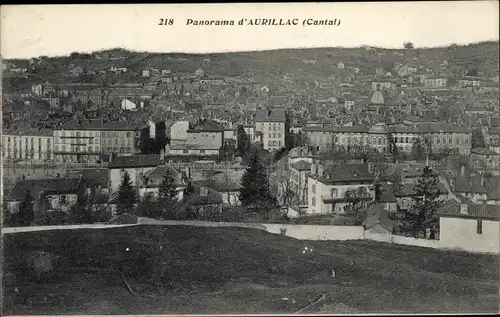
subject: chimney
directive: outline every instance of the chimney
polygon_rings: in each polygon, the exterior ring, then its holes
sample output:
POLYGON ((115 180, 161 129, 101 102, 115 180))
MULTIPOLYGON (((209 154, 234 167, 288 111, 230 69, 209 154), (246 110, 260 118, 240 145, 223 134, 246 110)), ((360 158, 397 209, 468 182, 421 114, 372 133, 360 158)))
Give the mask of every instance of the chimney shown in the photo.
POLYGON ((373 164, 374 163, 370 162, 368 164, 368 173, 371 173, 369 174, 373 173, 373 164))
POLYGON ((468 205, 466 204, 460 204, 460 214, 463 215, 468 215, 468 205))
POLYGON ((189 180, 190 178, 191 180, 191 171, 189 166, 186 166, 185 169, 185 173, 189 180))

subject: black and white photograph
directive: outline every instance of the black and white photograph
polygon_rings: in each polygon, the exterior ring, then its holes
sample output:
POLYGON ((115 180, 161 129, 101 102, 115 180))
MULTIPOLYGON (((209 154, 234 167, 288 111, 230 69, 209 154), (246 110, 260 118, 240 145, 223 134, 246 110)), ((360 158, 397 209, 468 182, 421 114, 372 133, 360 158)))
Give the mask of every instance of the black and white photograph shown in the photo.
POLYGON ((261 3, 2 5, 0 22, 1 80, 1 316, 110 316, 257 315, 500 314, 500 206, 499 1, 420 1, 414 2, 261 3))

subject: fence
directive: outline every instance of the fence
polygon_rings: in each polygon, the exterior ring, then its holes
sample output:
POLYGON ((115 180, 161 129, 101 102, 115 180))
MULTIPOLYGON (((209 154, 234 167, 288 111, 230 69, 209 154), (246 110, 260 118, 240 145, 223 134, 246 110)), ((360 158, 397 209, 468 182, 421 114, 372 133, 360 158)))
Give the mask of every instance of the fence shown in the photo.
POLYGON ((265 231, 274 234, 280 234, 300 240, 331 241, 364 240, 378 241, 386 243, 421 247, 445 250, 454 250, 471 252, 476 253, 493 253, 477 249, 468 249, 452 248, 445 246, 438 240, 419 239, 415 238, 388 234, 365 232, 362 226, 336 226, 314 225, 272 224, 250 223, 222 222, 194 221, 183 221, 159 220, 144 218, 138 218, 138 224, 118 225, 95 224, 73 225, 51 226, 15 227, 2 229, 2 234, 6 234, 35 231, 58 230, 87 229, 102 229, 142 225, 156 225, 212 227, 235 227, 256 229, 265 231))
POLYGON ((62 230, 88 229, 106 229, 110 228, 119 227, 136 226, 137 224, 116 225, 98 224, 84 224, 80 225, 69 225, 47 226, 39 226, 17 227, 2 227, 2 234, 8 234, 26 232, 39 231, 62 230))

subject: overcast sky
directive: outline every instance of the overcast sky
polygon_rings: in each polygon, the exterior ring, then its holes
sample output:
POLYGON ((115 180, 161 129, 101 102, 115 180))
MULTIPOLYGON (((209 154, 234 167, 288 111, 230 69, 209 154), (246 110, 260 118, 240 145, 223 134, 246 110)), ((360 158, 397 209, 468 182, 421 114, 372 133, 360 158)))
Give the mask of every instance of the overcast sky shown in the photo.
POLYGON ((499 39, 499 1, 460 1, 452 2, 440 1, 436 2, 345 3, 241 4, 214 4, 168 5, 154 4, 132 5, 57 5, 2 6, 1 35, 1 53, 4 58, 22 58, 46 55, 66 55, 72 52, 89 52, 102 49, 121 47, 142 51, 159 52, 191 52, 196 53, 259 50, 280 48, 353 46, 368 45, 400 49, 405 41, 410 41, 417 47, 445 46, 453 43, 460 44, 499 39), (297 18, 301 21, 308 18, 319 19, 340 19, 341 23, 338 27, 324 26, 186 26, 186 20, 233 20, 238 21, 243 18, 297 18), (158 26, 159 18, 172 18, 176 22, 170 26, 158 26))

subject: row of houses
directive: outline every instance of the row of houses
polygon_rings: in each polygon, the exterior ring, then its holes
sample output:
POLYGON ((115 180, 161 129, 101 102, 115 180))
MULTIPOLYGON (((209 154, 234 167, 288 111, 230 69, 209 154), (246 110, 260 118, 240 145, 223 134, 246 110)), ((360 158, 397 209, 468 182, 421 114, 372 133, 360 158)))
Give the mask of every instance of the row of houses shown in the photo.
POLYGON ((241 172, 236 172, 236 177, 230 172, 225 173, 223 177, 215 177, 209 184, 203 177, 203 171, 196 170, 192 171, 187 167, 177 167, 166 163, 162 155, 154 154, 140 154, 128 156, 115 157, 106 168, 91 168, 68 170, 65 176, 49 179, 19 179, 6 197, 9 213, 17 213, 20 205, 29 194, 33 200, 35 209, 35 215, 39 215, 56 210, 71 212, 81 198, 86 197, 91 197, 95 208, 115 214, 117 206, 117 195, 125 173, 130 176, 130 180, 138 202, 147 196, 152 197, 157 197, 159 187, 167 170, 174 177, 178 200, 201 210, 210 207, 215 207, 219 209, 226 206, 239 204, 238 194, 239 188, 238 182, 241 172), (187 202, 184 192, 189 183, 195 189, 187 202))
POLYGON ((472 131, 449 124, 437 123, 424 123, 413 126, 399 125, 389 127, 384 124, 379 124, 370 126, 362 125, 346 126, 324 125, 309 125, 302 128, 302 132, 306 135, 309 145, 315 148, 319 151, 324 151, 331 150, 333 146, 353 147, 360 146, 378 150, 379 152, 388 153, 392 152, 394 145, 401 152, 411 152, 413 146, 417 141, 426 142, 430 142, 433 152, 439 152, 445 150, 454 150, 458 153, 465 155, 469 155, 472 147, 472 131))

